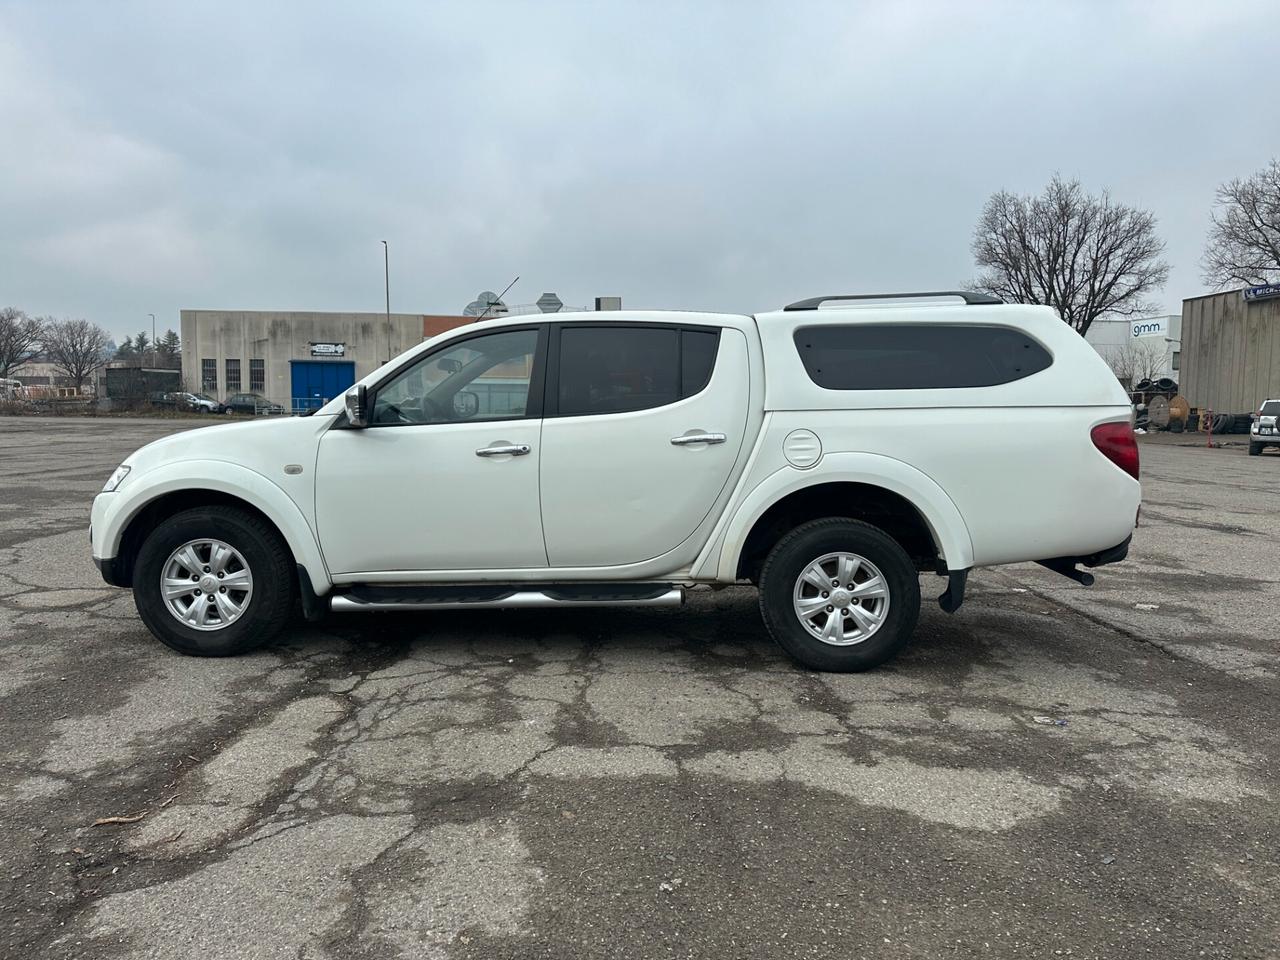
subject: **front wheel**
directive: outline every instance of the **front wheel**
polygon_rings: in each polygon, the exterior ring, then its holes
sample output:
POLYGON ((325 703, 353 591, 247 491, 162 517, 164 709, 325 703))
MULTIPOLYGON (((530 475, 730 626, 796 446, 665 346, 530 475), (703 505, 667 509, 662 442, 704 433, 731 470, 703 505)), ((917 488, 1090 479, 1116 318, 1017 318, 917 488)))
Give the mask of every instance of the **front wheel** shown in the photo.
POLYGON ((1263 443, 1250 442, 1248 448, 1248 455, 1252 456, 1256 456, 1261 454, 1263 447, 1263 443))
POLYGON ((262 519, 243 510, 219 505, 188 510, 164 520, 145 540, 135 563, 133 578, 134 603, 144 623, 161 642, 182 653, 200 656, 230 656, 258 648, 278 634, 290 616, 293 594, 293 568, 288 549, 277 531, 262 519))
POLYGON ((769 553, 761 572, 759 590, 762 616, 774 640, 798 662, 813 669, 838 672, 864 671, 891 659, 905 646, 914 631, 920 604, 918 577, 911 560, 898 543, 877 527, 845 518, 826 518, 805 523, 782 538, 769 553))

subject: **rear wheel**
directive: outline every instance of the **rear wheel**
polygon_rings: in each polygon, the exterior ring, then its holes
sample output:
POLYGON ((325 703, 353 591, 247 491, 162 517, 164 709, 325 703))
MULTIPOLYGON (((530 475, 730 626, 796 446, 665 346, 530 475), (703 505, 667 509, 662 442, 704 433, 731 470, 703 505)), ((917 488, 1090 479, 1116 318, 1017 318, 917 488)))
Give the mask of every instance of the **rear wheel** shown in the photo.
POLYGON ((1263 443, 1250 442, 1248 448, 1248 455, 1253 456, 1261 455, 1263 447, 1263 443))
POLYGON ((900 545, 881 530, 863 522, 840 518, 824 518, 801 525, 780 540, 767 557, 760 576, 760 604, 765 623, 777 643, 796 660, 813 669, 842 672, 866 670, 894 657, 910 639, 919 614, 919 585, 914 565, 900 545))
POLYGON ((273 638, 289 619, 293 596, 293 571, 288 548, 275 529, 258 517, 233 507, 213 506, 186 510, 160 523, 143 543, 135 565, 133 579, 134 602, 144 623, 161 642, 182 653, 201 656, 228 656, 252 650, 273 638))

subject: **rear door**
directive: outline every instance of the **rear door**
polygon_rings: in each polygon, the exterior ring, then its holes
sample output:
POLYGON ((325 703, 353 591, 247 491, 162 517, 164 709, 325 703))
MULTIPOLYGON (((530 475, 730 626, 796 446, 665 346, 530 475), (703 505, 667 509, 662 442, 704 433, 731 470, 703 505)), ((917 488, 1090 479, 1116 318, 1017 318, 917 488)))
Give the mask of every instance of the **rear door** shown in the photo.
POLYGON ((746 335, 733 328, 615 322, 555 325, 553 329, 542 436, 541 509, 548 561, 552 567, 616 566, 652 559, 674 550, 698 528, 728 481, 743 442, 750 398, 746 335))

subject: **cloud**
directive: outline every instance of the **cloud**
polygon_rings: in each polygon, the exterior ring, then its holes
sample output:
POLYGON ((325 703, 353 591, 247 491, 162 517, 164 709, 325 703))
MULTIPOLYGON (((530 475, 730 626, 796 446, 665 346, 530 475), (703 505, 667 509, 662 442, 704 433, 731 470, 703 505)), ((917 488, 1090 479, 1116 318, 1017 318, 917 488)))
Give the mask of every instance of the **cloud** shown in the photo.
POLYGON ((1163 308, 1201 291, 1196 266, 1214 186, 1263 164, 1278 148, 1254 115, 1271 54, 1265 32, 1244 28, 1264 11, 1260 3, 1077 4, 813 3, 490 3, 353 5, 137 2, 0 5, 0 297, 34 312, 89 316, 122 336, 150 311, 174 327, 181 307, 381 309, 383 238, 391 243, 393 309, 449 312, 520 273, 515 303, 554 289, 570 304, 613 293, 631 305, 753 311, 824 291, 951 287, 972 275, 968 237, 985 197, 999 188, 1035 191, 1056 171, 1156 212, 1174 265, 1163 308))

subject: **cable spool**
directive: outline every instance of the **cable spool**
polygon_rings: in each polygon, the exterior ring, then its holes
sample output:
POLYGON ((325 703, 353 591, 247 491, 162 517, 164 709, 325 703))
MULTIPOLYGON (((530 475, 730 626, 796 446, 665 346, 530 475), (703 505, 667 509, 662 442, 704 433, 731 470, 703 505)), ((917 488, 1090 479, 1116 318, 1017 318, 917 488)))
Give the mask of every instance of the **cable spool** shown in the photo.
POLYGON ((1152 425, 1162 428, 1167 427, 1170 419, 1170 403, 1165 397, 1157 395, 1152 397, 1148 404, 1148 419, 1152 425))
POLYGON ((1190 405, 1182 395, 1176 395, 1169 400, 1169 413, 1170 421, 1180 421, 1185 424, 1188 420, 1190 415, 1190 405))

